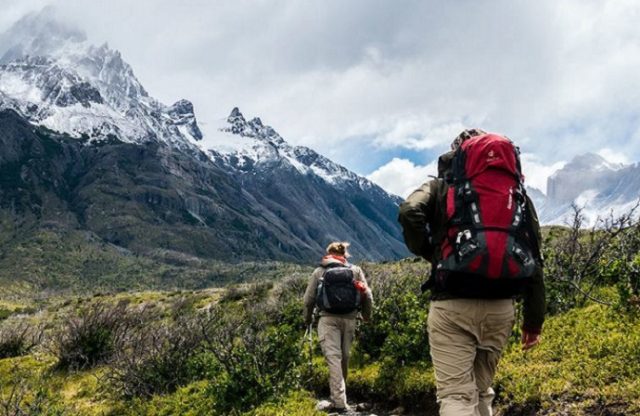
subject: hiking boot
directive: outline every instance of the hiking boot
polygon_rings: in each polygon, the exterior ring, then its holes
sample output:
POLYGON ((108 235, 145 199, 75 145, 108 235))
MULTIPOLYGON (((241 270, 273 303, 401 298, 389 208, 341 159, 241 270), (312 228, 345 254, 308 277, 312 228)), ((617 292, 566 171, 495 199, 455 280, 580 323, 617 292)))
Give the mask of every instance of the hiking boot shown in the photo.
POLYGON ((326 410, 329 415, 336 414, 345 414, 349 413, 352 409, 351 407, 347 405, 346 407, 337 407, 333 406, 326 410))
POLYGON ((320 400, 316 405, 315 409, 318 411, 325 411, 325 412, 334 407, 332 402, 327 400, 320 400))

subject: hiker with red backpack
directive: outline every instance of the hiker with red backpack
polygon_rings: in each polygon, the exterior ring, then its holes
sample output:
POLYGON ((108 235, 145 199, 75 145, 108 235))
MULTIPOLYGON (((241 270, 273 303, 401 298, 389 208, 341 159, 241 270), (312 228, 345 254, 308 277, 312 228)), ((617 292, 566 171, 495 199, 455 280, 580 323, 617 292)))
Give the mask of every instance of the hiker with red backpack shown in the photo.
POLYGON ((315 311, 319 313, 318 330, 318 338, 329 369, 330 397, 331 401, 330 408, 324 409, 341 413, 349 409, 346 396, 346 383, 351 345, 355 335, 356 320, 360 312, 365 321, 370 319, 373 301, 372 293, 367 284, 364 273, 360 267, 351 264, 346 260, 349 256, 347 249, 349 244, 345 242, 334 242, 328 246, 320 264, 312 274, 304 296, 304 317, 306 326, 311 326, 315 311))
POLYGON ((518 149, 508 138, 476 129, 464 130, 452 143, 452 150, 438 158, 438 177, 424 184, 410 195, 400 206, 399 218, 406 244, 411 251, 432 263, 432 273, 422 289, 431 291, 428 325, 430 351, 436 376, 437 394, 441 416, 492 416, 492 402, 495 394, 491 386, 500 357, 515 324, 515 300, 521 297, 523 302, 522 348, 526 350, 536 345, 540 340, 545 308, 540 229, 535 209, 525 190, 518 149))

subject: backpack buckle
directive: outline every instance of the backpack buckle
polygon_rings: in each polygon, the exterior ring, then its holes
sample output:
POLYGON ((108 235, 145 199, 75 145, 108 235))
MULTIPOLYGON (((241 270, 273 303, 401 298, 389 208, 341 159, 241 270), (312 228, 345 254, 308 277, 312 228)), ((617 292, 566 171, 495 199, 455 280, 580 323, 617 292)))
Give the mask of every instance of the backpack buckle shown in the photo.
POLYGON ((479 245, 473 237, 471 230, 467 229, 459 232, 456 238, 456 254, 459 260, 463 259, 467 257, 478 249, 479 245))

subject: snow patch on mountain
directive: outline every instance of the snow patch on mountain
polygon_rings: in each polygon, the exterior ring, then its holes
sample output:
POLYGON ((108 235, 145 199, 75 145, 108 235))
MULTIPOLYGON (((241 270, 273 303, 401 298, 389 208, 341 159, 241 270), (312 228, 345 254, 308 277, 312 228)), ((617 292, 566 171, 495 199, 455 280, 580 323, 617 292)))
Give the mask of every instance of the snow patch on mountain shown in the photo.
POLYGON ((612 215, 617 216, 627 213, 640 200, 640 165, 627 165, 620 163, 612 163, 598 154, 588 153, 576 157, 548 178, 547 196, 537 192, 532 198, 537 208, 540 219, 543 224, 569 224, 572 220, 575 206, 580 209, 586 226, 597 225, 598 221, 607 218, 612 215))
POLYGON ((97 47, 89 43, 81 31, 68 27, 54 19, 50 9, 45 9, 41 13, 29 15, 19 21, 1 37, 0 44, 5 51, 0 61, 0 109, 7 108, 14 110, 35 124, 68 134, 74 137, 101 140, 115 137, 126 142, 161 141, 182 148, 193 148, 193 144, 203 137, 197 124, 192 104, 183 99, 168 107, 149 96, 119 52, 109 48, 107 44, 97 47))
POLYGON ((207 142, 211 145, 207 152, 214 160, 221 161, 240 172, 253 173, 262 169, 278 166, 289 167, 304 175, 311 175, 339 188, 346 184, 354 184, 361 189, 367 190, 377 186, 367 179, 356 174, 307 147, 290 145, 270 126, 264 124, 260 118, 255 118, 247 120, 238 108, 234 108, 228 117, 219 121, 214 134, 207 135, 207 142))

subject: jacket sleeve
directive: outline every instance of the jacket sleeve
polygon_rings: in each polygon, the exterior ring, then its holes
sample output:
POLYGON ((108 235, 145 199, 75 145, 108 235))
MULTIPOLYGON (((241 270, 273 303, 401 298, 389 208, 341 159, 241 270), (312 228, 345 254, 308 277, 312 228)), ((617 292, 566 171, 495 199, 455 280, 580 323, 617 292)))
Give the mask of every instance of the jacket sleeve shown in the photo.
POLYGON ((321 269, 317 268, 312 274, 305 292, 303 299, 303 312, 304 316, 305 324, 309 325, 312 321, 313 309, 314 311, 316 300, 316 294, 318 283, 319 277, 321 273, 321 269))
POLYGON ((355 267, 356 271, 356 279, 365 283, 366 289, 364 298, 362 300, 362 305, 361 313, 364 320, 367 321, 371 319, 373 307, 373 295, 371 289, 368 284, 363 270, 359 267, 355 267))
POLYGON ((433 248, 428 239, 427 227, 429 220, 433 218, 438 183, 435 179, 424 184, 410 195, 400 206, 398 220, 402 226, 404 239, 409 250, 413 253, 426 259, 430 260, 433 253, 433 248))
MULTIPOLYGON (((530 283, 525 289, 523 300, 523 313, 524 317, 523 330, 532 333, 541 333, 546 309, 543 263, 542 253, 537 253, 538 255, 536 271, 530 283)), ((529 208, 532 229, 535 235, 533 237, 537 240, 538 250, 542 241, 539 222, 535 209, 531 200, 527 197, 527 208, 529 208)))

